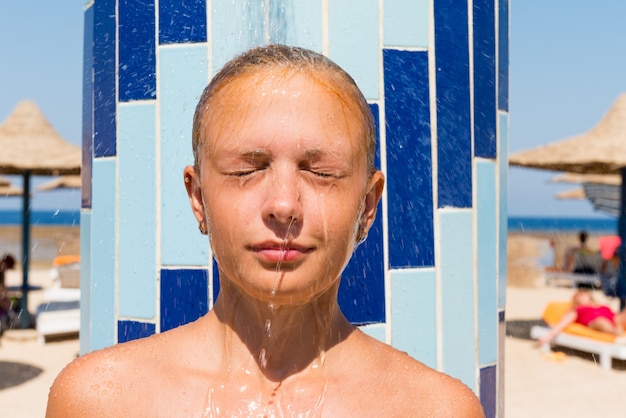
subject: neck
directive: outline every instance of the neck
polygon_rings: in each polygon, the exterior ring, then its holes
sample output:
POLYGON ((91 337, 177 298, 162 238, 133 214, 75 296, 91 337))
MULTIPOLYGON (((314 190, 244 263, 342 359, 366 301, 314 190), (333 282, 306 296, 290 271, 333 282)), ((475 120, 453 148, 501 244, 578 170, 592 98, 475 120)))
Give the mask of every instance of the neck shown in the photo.
POLYGON ((231 284, 224 283, 220 289, 220 295, 213 310, 223 330, 225 343, 222 358, 231 371, 238 367, 250 368, 253 362, 257 371, 269 380, 277 382, 295 374, 324 365, 327 351, 344 339, 353 331, 353 327, 342 314, 337 303, 338 284, 307 303, 300 305, 277 305, 270 301, 257 301, 231 284))

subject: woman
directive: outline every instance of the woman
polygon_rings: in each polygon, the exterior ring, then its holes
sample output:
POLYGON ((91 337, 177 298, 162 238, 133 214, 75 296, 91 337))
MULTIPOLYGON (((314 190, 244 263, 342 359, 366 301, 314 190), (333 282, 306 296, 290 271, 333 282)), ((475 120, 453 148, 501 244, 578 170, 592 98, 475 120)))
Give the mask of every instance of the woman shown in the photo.
POLYGON ((537 341, 541 345, 549 342, 564 329, 569 325, 573 323, 578 323, 595 330, 621 336, 624 331, 624 324, 626 324, 626 310, 615 314, 609 306, 598 304, 589 290, 579 290, 573 294, 571 307, 557 324, 551 328, 550 332, 537 341))
POLYGON ((463 384, 362 333, 347 321, 338 306, 337 295, 341 273, 359 242, 364 240, 374 219, 384 183, 383 174, 374 168, 374 125, 368 105, 352 79, 329 59, 307 50, 276 45, 250 50, 225 65, 205 90, 196 109, 193 130, 194 165, 184 168, 184 181, 200 232, 208 235, 220 275, 220 293, 213 309, 199 320, 167 332, 86 355, 65 368, 52 387, 47 416, 238 416, 483 416, 481 406, 474 394, 463 384))

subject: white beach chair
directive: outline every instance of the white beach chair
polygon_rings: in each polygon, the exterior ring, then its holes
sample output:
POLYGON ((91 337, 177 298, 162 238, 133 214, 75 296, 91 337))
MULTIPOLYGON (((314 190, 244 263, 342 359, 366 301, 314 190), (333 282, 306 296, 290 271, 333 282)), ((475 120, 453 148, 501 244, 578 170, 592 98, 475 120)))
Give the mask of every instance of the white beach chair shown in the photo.
POLYGON ((37 307, 36 316, 36 327, 38 339, 40 343, 45 344, 48 337, 78 334, 80 329, 80 264, 75 260, 67 263, 55 265, 51 273, 53 276, 53 286, 44 292, 42 303, 37 307))
MULTIPOLYGON (((626 360, 626 344, 621 338, 617 339, 613 335, 593 330, 580 324, 573 323, 567 327, 548 343, 542 345, 541 350, 550 351, 552 345, 556 345, 594 354, 598 356, 601 367, 607 370, 612 368, 612 359, 626 360)), ((569 307, 570 302, 554 302, 549 304, 543 314, 543 318, 548 324, 555 325, 569 307)), ((547 335, 550 331, 550 326, 545 326, 536 325, 531 328, 530 337, 537 340, 547 335)))

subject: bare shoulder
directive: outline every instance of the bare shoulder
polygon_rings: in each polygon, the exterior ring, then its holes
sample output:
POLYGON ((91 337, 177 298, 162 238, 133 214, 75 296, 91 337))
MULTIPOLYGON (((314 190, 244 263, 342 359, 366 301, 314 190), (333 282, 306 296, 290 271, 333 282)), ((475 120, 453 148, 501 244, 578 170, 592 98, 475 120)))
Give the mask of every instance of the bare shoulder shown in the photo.
POLYGON ((388 416, 484 417, 483 409, 477 396, 461 381, 431 368, 400 351, 388 345, 371 338, 366 343, 370 346, 366 349, 374 354, 369 362, 371 369, 373 381, 383 383, 376 385, 376 390, 387 399, 391 401, 388 405, 393 405, 393 411, 388 411, 388 416))
POLYGON ((136 395, 138 391, 145 390, 145 382, 151 382, 155 368, 145 367, 146 361, 141 359, 153 358, 150 354, 165 345, 160 334, 155 336, 117 345, 89 353, 76 359, 66 366, 56 378, 50 390, 46 416, 51 417, 120 416, 124 415, 124 400, 129 398, 123 395, 132 390, 136 395))

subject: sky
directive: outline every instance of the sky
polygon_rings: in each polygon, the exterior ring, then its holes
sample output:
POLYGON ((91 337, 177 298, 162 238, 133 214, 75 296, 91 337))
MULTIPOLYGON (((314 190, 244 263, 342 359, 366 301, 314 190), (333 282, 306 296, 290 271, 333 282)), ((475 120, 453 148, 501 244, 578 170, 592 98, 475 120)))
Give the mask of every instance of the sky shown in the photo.
MULTIPOLYGON (((600 120, 620 94, 626 91, 626 23, 626 0, 605 0, 597 2, 562 0, 510 0, 511 18, 510 27, 509 112, 509 151, 513 152, 568 138, 588 131, 600 120)), ((35 101, 54 128, 69 142, 81 145, 82 93, 83 13, 85 0, 63 0, 32 2, 17 0, 0 0, 0 122, 5 120, 20 100, 27 99, 35 101)), ((508 176, 508 207, 510 216, 591 217, 607 217, 600 212, 596 212, 588 201, 562 201, 553 197, 557 193, 577 186, 549 182, 557 173, 532 169, 511 167, 508 176)), ((36 193, 31 202, 34 209, 79 209, 81 195, 77 190, 36 193)), ((19 198, 2 198, 0 202, 0 209, 18 209, 21 203, 19 198)), ((51 178, 34 176, 33 182, 35 186, 51 178)), ((20 177, 11 177, 16 185, 20 185, 20 177)))

